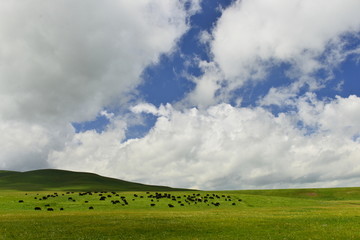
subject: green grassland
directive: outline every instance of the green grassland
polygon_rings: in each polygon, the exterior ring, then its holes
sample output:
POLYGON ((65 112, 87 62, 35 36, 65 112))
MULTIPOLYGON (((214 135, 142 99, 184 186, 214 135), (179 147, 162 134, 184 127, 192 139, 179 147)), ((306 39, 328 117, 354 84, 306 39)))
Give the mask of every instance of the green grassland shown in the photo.
MULTIPOLYGON (((88 191, 93 186, 84 186, 80 191, 73 191, 69 182, 66 190, 59 188, 49 189, 53 184, 45 183, 41 190, 13 190, 4 187, 0 192, 0 239, 185 239, 360 239, 360 188, 306 189, 271 190, 217 191, 187 191, 183 190, 173 191, 158 189, 140 191, 123 189, 101 191, 95 190, 88 191), (50 207, 54 211, 47 211, 50 207), (39 206, 41 210, 34 209, 39 206)), ((17 173, 6 173, 2 176, 10 176, 17 173)), ((79 189, 79 180, 74 188, 79 189)), ((81 184, 86 185, 88 179, 81 184)))

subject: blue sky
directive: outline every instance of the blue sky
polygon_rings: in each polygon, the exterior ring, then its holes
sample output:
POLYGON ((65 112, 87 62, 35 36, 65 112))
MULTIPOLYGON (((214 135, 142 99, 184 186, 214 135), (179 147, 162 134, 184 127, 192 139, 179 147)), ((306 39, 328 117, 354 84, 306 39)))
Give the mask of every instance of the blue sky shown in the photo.
POLYGON ((0 127, 3 133, 0 142, 4 149, 0 156, 0 169, 21 170, 53 168, 95 172, 103 175, 152 184, 209 189, 230 189, 355 186, 360 178, 358 163, 360 152, 360 20, 358 16, 360 5, 356 0, 313 1, 309 0, 215 0, 147 0, 131 3, 125 0, 91 1, 55 1, 51 4, 43 2, 40 7, 35 8, 37 0, 19 3, 6 0, 0 10, 0 127))

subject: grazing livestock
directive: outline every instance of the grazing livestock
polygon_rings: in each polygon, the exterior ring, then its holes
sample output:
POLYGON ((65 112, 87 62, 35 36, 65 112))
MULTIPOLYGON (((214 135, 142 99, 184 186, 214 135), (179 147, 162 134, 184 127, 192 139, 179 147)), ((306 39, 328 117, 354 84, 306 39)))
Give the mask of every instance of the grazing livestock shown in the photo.
POLYGON ((173 208, 174 206, 175 205, 169 204, 168 203, 168 207, 173 208))
POLYGON ((47 208, 47 211, 54 211, 54 209, 52 208, 47 208))
POLYGON ((63 211, 64 209, 65 208, 60 208, 60 211, 63 211))
POLYGON ((149 205, 152 206, 152 207, 156 205, 152 203, 152 204, 149 205))
POLYGON ((21 203, 25 202, 22 200, 17 201, 20 203, 21 203))
POLYGON ((39 207, 35 207, 34 210, 41 210, 41 208, 39 207))
POLYGON ((87 209, 92 210, 95 208, 91 206, 87 209))

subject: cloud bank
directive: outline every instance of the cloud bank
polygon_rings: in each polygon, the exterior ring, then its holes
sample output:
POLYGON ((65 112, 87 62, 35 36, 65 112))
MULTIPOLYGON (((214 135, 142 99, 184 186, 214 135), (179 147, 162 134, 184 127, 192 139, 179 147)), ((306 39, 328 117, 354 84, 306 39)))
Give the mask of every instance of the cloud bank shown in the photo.
POLYGON ((275 116, 262 108, 237 108, 227 104, 220 104, 201 111, 195 108, 182 111, 176 110, 169 104, 159 108, 146 104, 138 105, 134 111, 152 113, 158 116, 156 124, 144 138, 134 139, 122 143, 118 140, 124 137, 125 124, 117 119, 113 119, 113 125, 106 131, 102 133, 91 131, 78 134, 67 146, 64 151, 54 152, 50 159, 57 167, 100 172, 105 175, 116 176, 127 179, 158 184, 170 184, 171 186, 207 189, 221 189, 328 186, 336 186, 340 183, 349 185, 356 184, 360 176, 360 169, 358 165, 358 157, 360 153, 360 98, 353 96, 346 98, 339 98, 326 103, 316 100, 310 95, 300 99, 297 112, 275 116))

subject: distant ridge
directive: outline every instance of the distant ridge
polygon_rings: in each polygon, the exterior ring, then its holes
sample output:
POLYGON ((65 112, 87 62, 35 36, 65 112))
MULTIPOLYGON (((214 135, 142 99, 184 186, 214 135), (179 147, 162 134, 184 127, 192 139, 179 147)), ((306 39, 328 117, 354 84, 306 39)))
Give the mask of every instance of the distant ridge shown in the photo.
POLYGON ((149 185, 131 182, 118 179, 101 176, 93 173, 68 171, 64 170, 50 169, 43 169, 41 170, 37 170, 24 172, 8 171, 0 170, 0 190, 38 191, 56 190, 61 191, 61 190, 66 191, 183 191, 188 189, 170 188, 172 187, 149 185))

